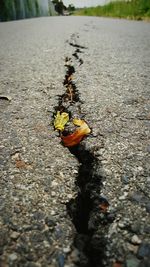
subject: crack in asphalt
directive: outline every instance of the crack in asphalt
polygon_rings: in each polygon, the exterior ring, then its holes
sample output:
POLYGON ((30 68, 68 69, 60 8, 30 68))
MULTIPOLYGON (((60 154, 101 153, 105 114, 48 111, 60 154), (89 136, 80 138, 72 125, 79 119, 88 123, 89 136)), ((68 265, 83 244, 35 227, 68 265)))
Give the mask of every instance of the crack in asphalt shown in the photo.
MULTIPOLYGON (((94 153, 86 149, 85 145, 79 143, 78 145, 68 148, 71 154, 75 156, 79 163, 79 168, 75 183, 78 193, 76 198, 70 200, 66 205, 68 213, 76 229, 76 233, 74 238, 73 247, 77 249, 79 253, 79 259, 75 261, 76 266, 85 267, 102 267, 105 259, 105 251, 107 243, 106 235, 108 231, 109 225, 114 219, 108 211, 109 204, 107 200, 101 196, 102 182, 104 178, 100 173, 101 166, 99 160, 94 155, 94 153)), ((66 88, 65 93, 59 96, 58 105, 55 109, 55 111, 68 112, 71 118, 73 116, 74 108, 72 112, 72 107, 78 102, 78 112, 82 117, 81 110, 82 101, 80 99, 80 95, 75 83, 73 80, 73 75, 75 72, 75 68, 72 64, 72 59, 66 56, 65 65, 67 69, 63 84, 66 88)), ((84 62, 79 56, 79 52, 81 54, 86 47, 80 45, 74 42, 69 42, 69 45, 75 47, 76 49, 72 56, 80 63, 79 66, 84 62)), ((66 131, 62 132, 65 134, 66 131)))

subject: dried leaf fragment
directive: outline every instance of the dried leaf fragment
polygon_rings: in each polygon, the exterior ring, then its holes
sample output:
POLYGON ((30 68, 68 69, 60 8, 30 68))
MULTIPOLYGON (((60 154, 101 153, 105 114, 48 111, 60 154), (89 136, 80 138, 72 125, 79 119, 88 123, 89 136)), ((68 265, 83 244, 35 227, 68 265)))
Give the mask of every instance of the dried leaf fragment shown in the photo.
POLYGON ((69 114, 65 112, 60 113, 60 111, 57 111, 57 113, 55 117, 54 124, 55 129, 61 131, 65 130, 64 129, 64 127, 69 120, 69 114))
POLYGON ((100 202, 99 206, 100 212, 105 213, 107 213, 109 207, 109 203, 106 198, 102 197, 100 198, 100 202))
POLYGON ((69 147, 74 146, 80 143, 80 142, 85 136, 91 132, 91 130, 85 121, 80 119, 75 119, 74 118, 73 123, 78 126, 80 127, 73 133, 66 136, 61 136, 64 146, 65 146, 69 147))

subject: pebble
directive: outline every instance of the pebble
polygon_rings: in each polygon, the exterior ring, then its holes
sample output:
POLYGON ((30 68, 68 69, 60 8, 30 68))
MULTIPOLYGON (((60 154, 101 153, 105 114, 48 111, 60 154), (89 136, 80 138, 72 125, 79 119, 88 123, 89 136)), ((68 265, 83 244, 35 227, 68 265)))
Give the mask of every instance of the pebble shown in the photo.
POLYGON ((123 184, 128 184, 130 180, 130 177, 128 175, 124 174, 123 176, 122 174, 121 180, 123 184))
POLYGON ((139 233, 141 230, 141 226, 140 222, 136 222, 132 224, 131 227, 131 232, 135 233, 139 233))
POLYGON ((56 214, 57 213, 53 210, 52 209, 51 214, 52 216, 56 214))
POLYGON ((149 225, 145 225, 144 228, 144 232, 148 234, 150 234, 150 226, 149 225))
POLYGON ((137 257, 140 258, 148 257, 150 254, 150 243, 141 243, 141 245, 140 245, 137 253, 137 257))
POLYGON ((124 103, 128 105, 133 105, 138 103, 138 99, 134 98, 129 98, 125 100, 124 103))
POLYGON ((129 251, 134 252, 132 253, 136 254, 138 249, 138 245, 128 244, 127 246, 129 251))
POLYGON ((120 222, 119 221, 118 226, 120 229, 124 229, 126 225, 122 222, 120 222))
POLYGON ((54 187, 58 186, 58 183, 56 181, 52 181, 51 186, 54 187))
POLYGON ((148 145, 146 149, 147 152, 150 153, 150 145, 148 145))
POLYGON ((133 235, 131 239, 131 243, 135 245, 137 245, 141 244, 142 241, 141 240, 137 235, 133 235))
POLYGON ((56 192, 55 191, 51 191, 51 195, 52 197, 56 196, 56 192))
POLYGON ((146 210, 149 214, 150 212, 150 202, 148 202, 146 206, 146 210))
POLYGON ((14 261, 17 260, 18 257, 16 253, 13 253, 9 255, 9 259, 10 261, 14 261))
POLYGON ((135 202, 138 203, 142 203, 143 201, 143 197, 140 193, 136 192, 133 192, 131 196, 130 195, 130 200, 135 202))
POLYGON ((37 211, 35 213, 34 211, 33 217, 34 219, 39 221, 44 219, 45 214, 41 212, 37 211))
POLYGON ((126 259, 125 263, 125 267, 138 267, 139 266, 139 262, 140 262, 137 258, 133 257, 129 257, 131 258, 126 259))
POLYGON ((118 198, 120 199, 118 200, 125 200, 128 194, 128 192, 124 192, 124 194, 118 198))
POLYGON ((43 242, 44 240, 44 236, 41 232, 37 231, 35 233, 34 231, 31 235, 30 240, 33 244, 37 244, 43 242))
POLYGON ((121 137, 125 138, 129 137, 130 133, 128 132, 121 132, 120 135, 121 137))
POLYGON ((63 249, 64 254, 65 253, 69 253, 70 251, 70 247, 66 247, 64 248, 63 249))
POLYGON ((52 216, 49 216, 45 218, 45 222, 49 227, 53 227, 57 224, 56 223, 53 218, 52 216))
POLYGON ((16 240, 17 240, 20 235, 20 233, 14 231, 13 233, 12 231, 12 234, 10 236, 11 239, 16 240))

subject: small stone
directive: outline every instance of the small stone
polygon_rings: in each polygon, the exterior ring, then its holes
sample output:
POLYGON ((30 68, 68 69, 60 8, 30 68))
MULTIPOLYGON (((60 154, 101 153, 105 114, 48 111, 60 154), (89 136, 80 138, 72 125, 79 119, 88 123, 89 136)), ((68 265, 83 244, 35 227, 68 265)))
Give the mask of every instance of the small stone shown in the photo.
POLYGON ((118 200, 125 200, 128 194, 128 192, 124 192, 124 194, 118 198, 120 199, 118 200))
MULTIPOLYGON (((50 245, 52 244, 52 239, 51 238, 52 236, 50 231, 48 230, 49 231, 45 231, 44 233, 46 240, 46 242, 47 240, 50 245)), ((45 240, 44 239, 44 241, 45 241, 45 240)))
POLYGON ((57 239, 61 238, 62 234, 63 234, 62 230, 58 225, 55 230, 55 235, 57 239))
POLYGON ((141 242, 141 238, 140 240, 139 237, 136 235, 133 235, 131 239, 131 243, 137 245, 141 244, 142 240, 141 242))
POLYGON ((63 249, 64 254, 65 253, 69 253, 70 251, 70 247, 66 247, 64 248, 63 249))
POLYGON ((146 210, 149 214, 150 212, 150 202, 149 203, 148 202, 146 206, 146 210))
POLYGON ((21 210, 19 207, 14 207, 14 212, 18 214, 22 211, 21 210))
POLYGON ((149 225, 145 225, 147 226, 144 226, 144 232, 148 234, 150 234, 150 226, 149 225))
POLYGON ((136 192, 133 192, 131 196, 130 194, 130 200, 137 203, 143 203, 143 197, 140 193, 136 192))
POLYGON ((37 231, 36 231, 32 233, 30 239, 30 241, 34 244, 40 243, 44 241, 44 236, 41 232, 37 231))
POLYGON ((45 218, 45 223, 50 227, 54 227, 56 224, 52 216, 49 216, 45 218))
POLYGON ((138 249, 138 245, 135 245, 128 243, 127 248, 128 246, 128 250, 134 253, 135 254, 136 254, 138 249))
POLYGON ((121 137, 125 138, 129 137, 130 133, 128 132, 121 132, 120 135, 121 137))
POLYGON ((44 247, 46 248, 50 248, 50 245, 48 241, 44 240, 43 243, 44 247))
POLYGON ((45 219, 44 218, 45 214, 42 212, 36 211, 35 213, 34 211, 33 218, 38 221, 45 219))
POLYGON ((137 257, 140 258, 148 257, 150 254, 150 243, 142 243, 139 247, 137 254, 137 257))
POLYGON ((70 257, 73 263, 74 262, 79 262, 79 251, 76 249, 74 249, 71 253, 70 257))
POLYGON ((124 190, 128 191, 129 189, 129 185, 125 185, 124 188, 124 190))
POLYGON ((53 210, 52 209, 51 214, 52 216, 56 214, 57 213, 53 210))
POLYGON ((139 266, 139 262, 140 262, 137 258, 133 257, 129 257, 131 258, 126 259, 125 263, 125 267, 138 267, 139 266))
POLYGON ((139 166, 137 168, 138 173, 144 172, 143 171, 143 167, 139 166))
POLYGON ((52 181, 51 186, 54 187, 58 186, 58 183, 56 181, 52 181))
POLYGON ((147 183, 150 183, 150 176, 148 177, 147 178, 147 183))
POLYGON ((117 117, 119 115, 117 113, 113 112, 111 113, 112 117, 117 117))
POLYGON ((150 153, 150 145, 148 145, 146 149, 147 152, 150 153))
POLYGON ((13 253, 9 255, 9 260, 12 261, 16 261, 17 259, 18 258, 16 253, 13 253))
POLYGON ((73 195, 72 194, 68 194, 67 197, 69 200, 73 198, 73 195))
POLYGON ((120 222, 119 221, 118 226, 120 229, 124 229, 126 225, 122 222, 120 222))
POLYGON ((11 157, 12 155, 12 160, 20 160, 20 153, 19 152, 16 152, 12 153, 11 157))
POLYGON ((124 174, 123 176, 122 174, 121 180, 123 184, 128 184, 130 179, 130 177, 128 175, 124 174))
POLYGON ((20 233, 14 231, 13 233, 12 231, 12 234, 10 236, 11 239, 16 240, 17 240, 20 235, 20 233))
POLYGON ((129 99, 125 99, 124 102, 126 105, 133 105, 138 103, 138 99, 132 98, 127 98, 129 99))
POLYGON ((52 197, 56 196, 56 192, 55 191, 51 191, 51 195, 52 197))
POLYGON ((135 234, 137 234, 141 233, 141 222, 137 221, 138 222, 134 222, 131 226, 130 231, 135 234))
POLYGON ((109 222, 113 222, 116 216, 116 214, 112 212, 111 212, 107 214, 107 219, 109 222))

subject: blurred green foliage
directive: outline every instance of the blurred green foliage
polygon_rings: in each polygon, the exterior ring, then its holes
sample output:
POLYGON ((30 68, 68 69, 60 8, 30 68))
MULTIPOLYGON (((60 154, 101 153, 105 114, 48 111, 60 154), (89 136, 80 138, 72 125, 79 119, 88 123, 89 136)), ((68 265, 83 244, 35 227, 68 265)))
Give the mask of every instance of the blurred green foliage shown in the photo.
POLYGON ((124 1, 118 0, 120 1, 114 1, 102 6, 93 7, 80 9, 75 12, 76 15, 96 16, 116 17, 123 18, 136 19, 138 20, 146 18, 150 18, 150 0, 136 0, 124 1))

